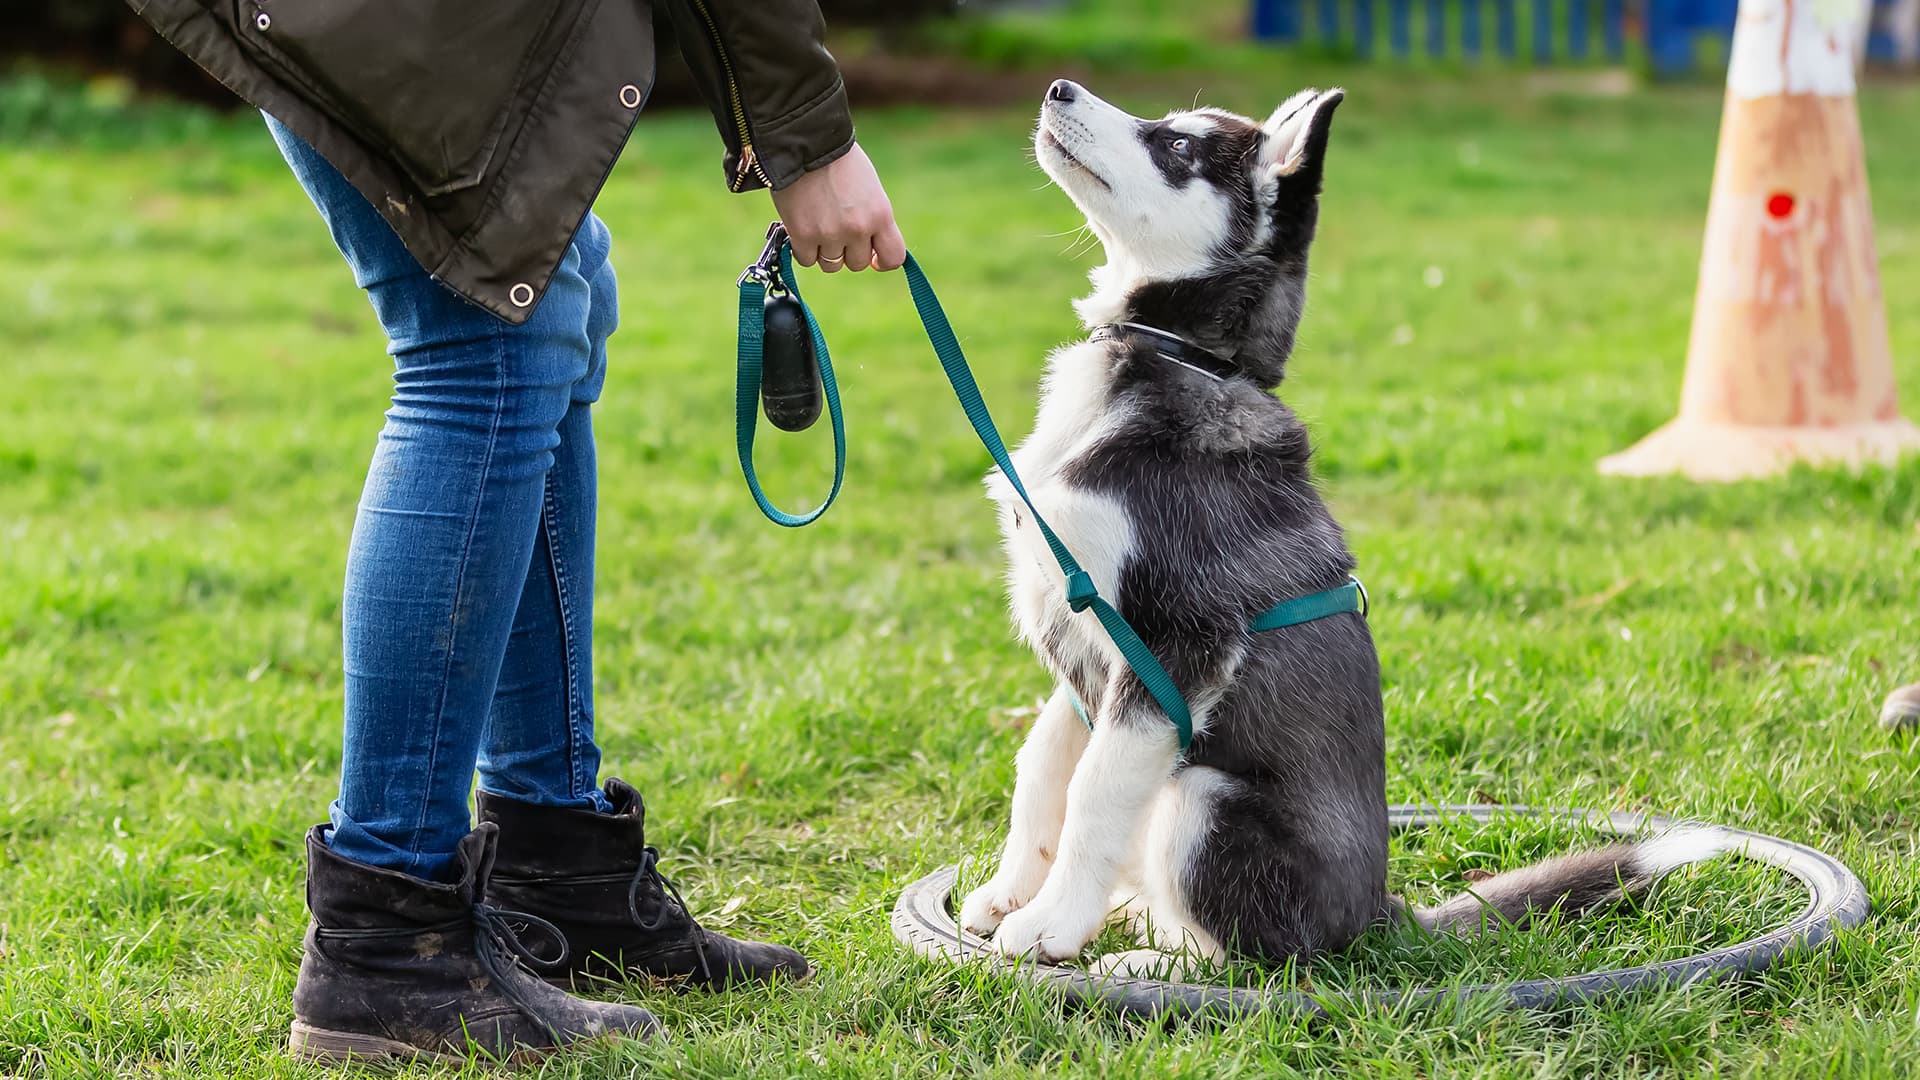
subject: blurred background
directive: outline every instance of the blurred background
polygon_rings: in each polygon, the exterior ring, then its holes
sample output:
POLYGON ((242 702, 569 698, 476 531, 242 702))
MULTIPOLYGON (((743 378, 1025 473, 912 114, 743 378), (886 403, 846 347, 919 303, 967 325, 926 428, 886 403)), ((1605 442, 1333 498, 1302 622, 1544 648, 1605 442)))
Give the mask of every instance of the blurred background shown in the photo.
MULTIPOLYGON (((1711 77, 1723 69, 1738 0, 823 0, 837 53, 848 67, 855 102, 979 100, 992 70, 1062 64, 1094 69, 1165 69, 1209 63, 1226 46, 1255 45, 1272 53, 1415 65, 1603 66, 1666 79, 1711 77)), ((232 106, 231 96, 153 34, 121 0, 8 0, 0 6, 0 63, 11 68, 0 133, 20 134, 30 123, 53 121, 41 80, 85 80, 94 104, 111 106, 138 92, 232 106)), ((1862 61, 1884 71, 1911 70, 1920 62, 1920 0, 1837 0, 1838 5, 1874 8, 1856 47, 1862 61)), ((670 64, 652 98, 655 106, 692 103, 691 85, 670 64)))

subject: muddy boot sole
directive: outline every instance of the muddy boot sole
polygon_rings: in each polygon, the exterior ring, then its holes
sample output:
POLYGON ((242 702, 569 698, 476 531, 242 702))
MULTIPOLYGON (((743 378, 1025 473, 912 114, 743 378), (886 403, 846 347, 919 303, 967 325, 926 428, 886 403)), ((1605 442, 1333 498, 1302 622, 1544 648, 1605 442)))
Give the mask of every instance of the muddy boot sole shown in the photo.
POLYGON ((628 1038, 644 1041, 648 1040, 612 1033, 586 1038, 557 1047, 537 1048, 523 1046, 502 1059, 480 1048, 470 1054, 425 1049, 406 1043, 365 1034, 325 1030, 294 1022, 291 1029, 289 1048, 295 1058, 330 1065, 351 1065, 379 1069, 396 1069, 419 1063, 525 1065, 557 1053, 628 1038))
POLYGON ((289 1047, 290 1054, 297 1059, 328 1065, 353 1065, 372 1068, 400 1068, 410 1064, 423 1063, 526 1065, 554 1054, 623 1041, 646 1042, 664 1041, 664 1035, 657 1029, 645 1034, 610 1032, 582 1038, 556 1047, 522 1047, 502 1059, 478 1048, 470 1055, 448 1050, 436 1051, 377 1036, 317 1028, 296 1021, 291 1024, 289 1047))
POLYGON ((432 1051, 398 1041, 367 1034, 320 1029, 296 1021, 291 1024, 289 1047, 290 1053, 299 1059, 334 1065, 352 1064, 397 1067, 416 1062, 465 1063, 468 1057, 450 1052, 432 1051))

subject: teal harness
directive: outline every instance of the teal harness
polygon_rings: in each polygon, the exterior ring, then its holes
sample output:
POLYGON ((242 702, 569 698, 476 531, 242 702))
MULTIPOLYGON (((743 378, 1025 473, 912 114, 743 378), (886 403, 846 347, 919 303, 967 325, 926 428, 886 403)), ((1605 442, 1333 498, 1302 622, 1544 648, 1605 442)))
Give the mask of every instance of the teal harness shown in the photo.
MULTIPOLYGON (((845 475, 846 447, 841 402, 826 343, 816 320, 801 298, 784 227, 777 222, 770 228, 764 253, 740 276, 736 416, 736 443, 740 464, 751 494, 764 515, 781 526, 800 527, 816 521, 837 498, 845 475), (770 291, 790 294, 801 307, 817 363, 833 437, 835 459, 832 485, 824 503, 802 515, 777 508, 762 490, 753 466, 753 449, 761 389, 766 299, 770 291)), ((948 319, 917 261, 908 253, 903 268, 920 321, 960 405, 989 455, 1026 507, 1064 574, 1067 600, 1072 612, 1092 611, 1127 663, 1175 727, 1183 752, 1194 738, 1190 709, 1174 681, 1122 615, 1097 590, 1092 579, 1043 518, 1025 488, 988 410, 948 319)), ((1350 577, 1344 585, 1278 603, 1252 620, 1250 632, 1262 632, 1351 612, 1367 615, 1367 595, 1358 580, 1350 577)), ((1073 705, 1091 729, 1087 712, 1075 696, 1073 705)))

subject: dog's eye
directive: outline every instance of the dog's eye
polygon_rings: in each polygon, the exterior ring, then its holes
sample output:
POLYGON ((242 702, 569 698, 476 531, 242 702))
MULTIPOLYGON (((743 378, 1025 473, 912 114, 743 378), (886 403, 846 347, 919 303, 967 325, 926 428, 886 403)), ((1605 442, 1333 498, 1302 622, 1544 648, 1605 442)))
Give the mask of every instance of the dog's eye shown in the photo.
POLYGON ((1185 137, 1175 137, 1168 144, 1169 150, 1175 154, 1184 157, 1189 156, 1191 148, 1190 140, 1185 137))

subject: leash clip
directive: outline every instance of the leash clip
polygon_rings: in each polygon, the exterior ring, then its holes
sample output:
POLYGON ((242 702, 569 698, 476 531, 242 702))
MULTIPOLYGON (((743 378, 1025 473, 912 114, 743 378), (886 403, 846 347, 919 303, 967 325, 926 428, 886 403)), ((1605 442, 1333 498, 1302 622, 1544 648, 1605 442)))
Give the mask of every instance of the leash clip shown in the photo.
POLYGON ((736 282, 736 287, 742 287, 751 279, 771 289, 779 283, 780 252, 788 241, 788 234, 782 222, 777 220, 768 226, 765 245, 757 260, 746 267, 736 282))

